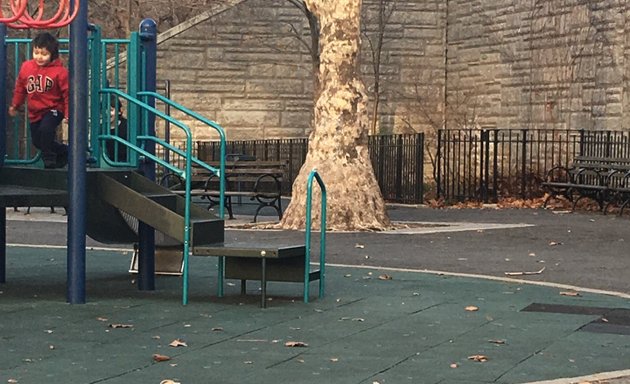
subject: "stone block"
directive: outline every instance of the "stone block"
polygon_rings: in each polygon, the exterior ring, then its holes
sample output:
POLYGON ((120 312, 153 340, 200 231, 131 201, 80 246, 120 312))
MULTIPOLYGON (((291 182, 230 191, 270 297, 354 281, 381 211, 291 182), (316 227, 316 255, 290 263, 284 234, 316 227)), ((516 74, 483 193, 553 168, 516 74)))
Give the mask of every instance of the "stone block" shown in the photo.
POLYGON ((279 112, 261 111, 235 110, 230 111, 222 110, 217 114, 217 118, 225 127, 264 127, 279 126, 280 118, 279 112))

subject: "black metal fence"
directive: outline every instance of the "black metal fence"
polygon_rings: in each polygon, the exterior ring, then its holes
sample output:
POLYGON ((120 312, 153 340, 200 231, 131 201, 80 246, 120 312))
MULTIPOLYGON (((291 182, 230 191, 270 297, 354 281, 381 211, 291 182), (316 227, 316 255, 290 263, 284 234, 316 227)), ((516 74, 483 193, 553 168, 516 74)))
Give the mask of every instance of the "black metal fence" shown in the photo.
POLYGON ((457 201, 474 200, 486 202, 495 201, 502 197, 515 197, 528 198, 537 197, 542 194, 540 183, 548 169, 559 165, 568 166, 576 155, 630 158, 629 132, 615 131, 559 130, 515 130, 509 129, 471 130, 439 130, 437 144, 436 178, 437 196, 447 201, 457 201))
MULTIPOLYGON (((392 202, 405 203, 422 203, 424 191, 423 184, 423 157, 424 137, 422 133, 407 135, 371 136, 368 143, 371 160, 374 168, 375 174, 385 200, 392 202)), ((239 154, 244 154, 252 156, 259 160, 287 160, 289 164, 286 178, 283 184, 283 194, 290 195, 293 182, 297 176, 305 160, 308 147, 308 139, 281 139, 259 140, 228 141, 226 153, 230 155, 239 154)), ((219 142, 214 141, 196 141, 194 151, 195 155, 203 161, 218 161, 220 156, 219 142)), ((171 155, 171 162, 177 163, 183 161, 171 155)), ((176 142, 171 143, 181 148, 184 143, 176 142)))

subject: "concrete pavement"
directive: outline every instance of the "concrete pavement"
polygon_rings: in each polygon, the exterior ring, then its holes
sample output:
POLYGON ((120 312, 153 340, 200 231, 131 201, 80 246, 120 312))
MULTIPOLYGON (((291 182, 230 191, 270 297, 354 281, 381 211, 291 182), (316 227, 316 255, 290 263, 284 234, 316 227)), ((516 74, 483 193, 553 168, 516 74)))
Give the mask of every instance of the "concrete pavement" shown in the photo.
MULTIPOLYGON (((239 296, 238 282, 230 282, 224 298, 216 298, 215 260, 192 258, 190 305, 181 306, 181 278, 160 276, 156 292, 137 292, 127 271, 130 253, 124 249, 100 249, 101 244, 89 243, 95 249, 88 251, 88 305, 65 305, 65 280, 64 219, 55 217, 54 222, 20 218, 8 211, 8 229, 8 282, 0 287, 0 306, 3 314, 0 323, 0 382, 37 383, 51 382, 98 383, 136 382, 157 383, 167 379, 183 383, 273 383, 290 381, 301 383, 519 383, 531 382, 576 383, 583 382, 628 383, 630 364, 630 292, 627 276, 629 219, 590 214, 561 214, 538 210, 435 210, 422 207, 391 207, 390 215, 394 220, 412 222, 414 230, 379 233, 336 233, 329 235, 327 297, 302 304, 299 284, 271 283, 267 293, 273 297, 265 311, 258 307, 258 287, 253 283, 246 297, 239 296), (154 353, 171 357, 169 361, 155 362, 154 353), (172 347, 168 344, 178 339, 188 346, 172 347), (302 347, 285 346, 291 341, 308 344, 302 347), (34 235, 24 247, 25 230, 34 235)), ((303 233, 234 229, 227 231, 228 239, 252 241, 279 238, 300 241, 303 233)))

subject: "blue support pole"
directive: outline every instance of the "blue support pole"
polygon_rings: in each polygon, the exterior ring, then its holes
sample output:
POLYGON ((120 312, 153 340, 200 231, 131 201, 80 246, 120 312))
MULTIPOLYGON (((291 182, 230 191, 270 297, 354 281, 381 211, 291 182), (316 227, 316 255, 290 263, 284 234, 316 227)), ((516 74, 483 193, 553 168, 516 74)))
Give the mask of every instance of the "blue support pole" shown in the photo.
POLYGON ((6 223, 6 207, 0 207, 0 283, 6 283, 6 223))
MULTIPOLYGON (((141 59, 144 64, 140 72, 144 78, 142 84, 143 91, 155 92, 156 88, 157 35, 157 27, 155 21, 151 19, 145 19, 140 23, 139 30, 139 34, 141 42, 141 59)), ((138 276, 138 288, 141 290, 155 290, 155 232, 153 228, 142 222, 139 222, 139 253, 138 276)), ((150 136, 155 136, 155 115, 151 113, 145 112, 141 120, 147 131, 142 134, 150 136)), ((155 163, 146 158, 141 167, 141 169, 146 177, 155 182, 155 163)), ((145 141, 145 148, 150 154, 155 154, 155 143, 152 141, 145 141)), ((155 102, 154 98, 150 97, 145 102, 154 108, 155 102)))
MULTIPOLYGON (((7 109, 8 109, 6 97, 7 58, 6 49, 6 38, 7 28, 5 24, 0 23, 0 91, 0 118, 0 168, 2 168, 6 154, 7 120, 7 109)), ((6 283, 6 207, 0 206, 0 283, 6 283)))
MULTIPOLYGON (((81 0, 77 16, 70 25, 70 72, 69 141, 68 194, 67 259, 67 301, 72 304, 81 304, 86 302, 86 213, 86 163, 88 119, 87 101, 88 97, 88 33, 87 12, 88 2, 81 0)), ((72 9, 76 0, 71 0, 72 9)))
POLYGON ((7 148, 6 144, 8 116, 7 115, 8 106, 6 96, 6 92, 7 86, 6 82, 7 74, 7 61, 6 40, 7 28, 6 24, 0 23, 0 91, 0 116, 0 169, 3 165, 7 148))

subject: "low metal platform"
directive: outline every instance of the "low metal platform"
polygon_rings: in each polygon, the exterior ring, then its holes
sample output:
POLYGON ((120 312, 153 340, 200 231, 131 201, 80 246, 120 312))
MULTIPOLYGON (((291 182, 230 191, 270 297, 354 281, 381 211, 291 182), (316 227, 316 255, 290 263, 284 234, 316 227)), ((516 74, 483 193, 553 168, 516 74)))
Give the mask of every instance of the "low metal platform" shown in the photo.
MULTIPOLYGON (((257 280, 261 282, 261 307, 266 308, 266 290, 268 281, 289 282, 303 282, 304 301, 308 303, 309 289, 309 282, 319 279, 321 285, 323 278, 321 269, 310 271, 310 261, 306 259, 306 246, 302 244, 296 245, 234 242, 208 246, 194 247, 193 256, 202 256, 225 257, 224 271, 220 266, 218 278, 220 293, 225 279, 241 279, 241 294, 245 296, 247 280, 257 280)), ((323 292, 320 285, 320 297, 323 292)))

